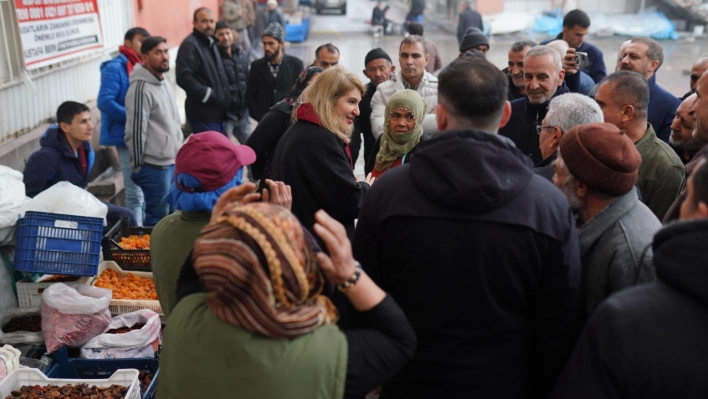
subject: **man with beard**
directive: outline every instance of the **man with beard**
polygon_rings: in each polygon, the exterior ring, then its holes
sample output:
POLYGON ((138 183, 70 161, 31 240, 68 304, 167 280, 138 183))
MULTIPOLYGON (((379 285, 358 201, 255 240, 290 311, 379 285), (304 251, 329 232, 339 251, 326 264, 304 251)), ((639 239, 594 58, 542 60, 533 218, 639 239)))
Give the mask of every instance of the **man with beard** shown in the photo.
POLYGON ((553 182, 566 196, 578 219, 580 251, 584 274, 585 315, 589 316, 601 301, 614 292, 653 279, 653 271, 644 264, 651 256, 644 251, 651 243, 654 233, 661 228, 661 223, 644 204, 640 202, 634 188, 642 158, 629 137, 616 126, 606 123, 593 123, 575 127, 565 134, 561 140, 553 182))
POLYGON ((502 70, 508 77, 509 81, 508 100, 513 101, 517 99, 525 97, 526 94, 524 78, 524 58, 529 49, 537 45, 537 43, 531 40, 522 40, 514 43, 508 53, 508 67, 502 70))
POLYGON ((232 29, 226 21, 219 21, 216 25, 216 35, 223 65, 230 85, 230 90, 232 95, 227 114, 227 119, 225 131, 228 137, 235 137, 241 144, 245 143, 251 133, 251 126, 250 117, 246 105, 245 96, 247 84, 249 63, 248 53, 240 48, 235 44, 234 35, 239 35, 239 33, 232 29))
POLYGON ((246 93, 246 101, 251 117, 259 122, 273 105, 284 98, 295 83, 298 76, 304 69, 304 63, 299 58, 284 54, 284 28, 278 23, 270 23, 262 36, 262 41, 264 53, 264 57, 251 63, 250 73, 246 93))
POLYGON ((163 199, 167 192, 174 176, 175 159, 183 138, 179 113, 174 94, 169 82, 162 75, 169 70, 169 51, 164 38, 154 36, 143 40, 141 47, 143 65, 136 65, 130 77, 131 84, 125 99, 127 117, 125 135, 125 142, 130 154, 130 162, 133 171, 131 178, 143 190, 145 201, 145 226, 154 226, 169 213, 169 208, 163 199))
POLYGON ((671 125, 680 100, 659 86, 656 82, 656 73, 663 63, 664 59, 663 49, 659 43, 649 37, 632 37, 631 42, 624 52, 620 64, 621 70, 637 72, 647 79, 650 91, 648 114, 648 121, 653 127, 658 138, 668 143, 671 131, 671 125))
POLYGON ((564 80, 565 74, 560 55, 556 50, 547 46, 537 46, 529 49, 524 58, 524 76, 526 97, 515 100, 511 103, 512 109, 512 115, 508 124, 499 130, 499 134, 512 140, 520 150, 530 158, 535 165, 543 160, 539 146, 539 137, 536 126, 541 124, 548 111, 548 105, 552 98, 569 92, 564 80))
POLYGON ((690 90, 685 95, 680 98, 683 101, 696 92, 697 83, 699 79, 705 72, 708 68, 708 55, 703 55, 696 61, 692 67, 690 78, 690 90))
POLYGON ((202 7, 195 11, 193 21, 193 31, 181 44, 178 53, 176 63, 176 71, 177 83, 186 93, 185 109, 187 120, 193 133, 208 131, 218 131, 224 133, 224 124, 226 120, 227 108, 231 98, 228 79, 225 72, 214 35, 215 31, 215 19, 214 14, 210 9, 202 7))
POLYGON ((693 133, 695 126, 695 119, 692 113, 698 96, 694 93, 689 96, 681 103, 677 109, 675 117, 671 126, 671 133, 669 141, 672 146, 676 149, 682 162, 686 165, 705 144, 699 140, 693 137, 693 133))
POLYGON ((605 122, 613 124, 623 131, 635 144, 637 149, 641 155, 642 160, 636 184, 641 194, 641 199, 661 221, 677 196, 684 174, 684 167, 674 150, 667 144, 658 138, 651 124, 647 123, 647 111, 649 107, 650 95, 646 79, 636 72, 621 71, 612 74, 605 78, 601 83, 595 98, 603 113, 605 122))
MULTIPOLYGON (((363 134, 364 146, 364 159, 365 163, 368 161, 372 147, 376 139, 372 131, 371 122, 371 100, 379 85, 389 80, 395 68, 390 57, 382 48, 377 48, 370 51, 365 58, 365 68, 362 73, 371 80, 366 86, 366 90, 359 105, 360 115, 356 118, 354 130, 351 140, 350 145, 352 156, 352 162, 356 163, 360 151, 363 134)), ((372 171, 365 168, 365 176, 372 171)))

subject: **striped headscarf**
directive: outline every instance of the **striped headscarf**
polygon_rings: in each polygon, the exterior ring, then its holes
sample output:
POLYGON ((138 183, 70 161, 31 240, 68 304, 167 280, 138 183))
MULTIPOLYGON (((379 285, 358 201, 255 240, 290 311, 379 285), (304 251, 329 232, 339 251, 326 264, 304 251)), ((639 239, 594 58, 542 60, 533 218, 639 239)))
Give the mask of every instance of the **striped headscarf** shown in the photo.
POLYGON ((193 255, 193 265, 202 285, 208 293, 208 305, 219 319, 253 333, 281 339, 292 339, 308 333, 321 326, 336 322, 338 316, 335 308, 329 298, 321 294, 325 281, 313 252, 304 235, 302 226, 294 215, 285 208, 267 203, 253 203, 228 208, 213 222, 203 229, 195 244, 193 255))

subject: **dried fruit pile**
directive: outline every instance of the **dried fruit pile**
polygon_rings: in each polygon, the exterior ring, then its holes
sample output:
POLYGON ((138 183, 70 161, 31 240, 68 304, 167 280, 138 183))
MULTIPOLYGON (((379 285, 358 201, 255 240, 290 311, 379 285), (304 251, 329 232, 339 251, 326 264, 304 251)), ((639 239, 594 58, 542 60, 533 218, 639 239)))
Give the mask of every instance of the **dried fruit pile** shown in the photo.
POLYGON ((112 385, 106 388, 100 388, 94 385, 90 387, 86 384, 76 384, 72 386, 68 384, 60 387, 53 385, 41 386, 37 385, 31 386, 23 386, 18 390, 12 391, 10 396, 8 396, 4 399, 17 399, 15 398, 30 399, 54 398, 57 399, 123 399, 129 389, 120 385, 112 385))
POLYGON ((123 327, 116 329, 112 329, 104 333, 109 334, 124 334, 134 330, 138 330, 143 328, 146 324, 140 324, 140 323, 130 327, 123 327))
POLYGON ((145 234, 141 236, 135 235, 131 235, 127 237, 122 237, 120 242, 121 248, 128 250, 144 250, 150 248, 150 234, 145 234))
POLYGON ((147 389, 155 376, 152 374, 146 374, 140 371, 139 376, 139 380, 141 384, 141 393, 144 394, 147 389))
POLYGON ((38 314, 34 316, 27 316, 13 319, 1 329, 5 333, 9 333, 21 331, 26 332, 32 332, 36 333, 41 331, 41 318, 38 314))
POLYGON ((148 277, 144 278, 136 276, 129 272, 124 276, 117 272, 109 269, 102 272, 98 278, 95 286, 101 288, 112 289, 112 299, 147 300, 156 300, 158 299, 154 284, 154 280, 148 277))

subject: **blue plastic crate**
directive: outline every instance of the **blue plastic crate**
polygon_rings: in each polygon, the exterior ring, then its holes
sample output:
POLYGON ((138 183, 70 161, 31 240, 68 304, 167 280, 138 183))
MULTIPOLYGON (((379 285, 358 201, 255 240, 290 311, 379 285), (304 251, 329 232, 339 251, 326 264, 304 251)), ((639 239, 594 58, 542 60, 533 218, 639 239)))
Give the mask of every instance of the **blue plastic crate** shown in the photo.
POLYGON ((69 358, 67 348, 63 347, 52 354, 57 363, 56 369, 52 371, 50 378, 75 379, 108 379, 117 369, 135 369, 146 374, 153 374, 153 379, 145 391, 142 395, 142 399, 154 399, 157 389, 157 383, 159 371, 159 359, 153 358, 119 359, 95 359, 69 358))
POLYGON ((92 276, 96 274, 100 258, 101 243, 103 226, 103 219, 50 213, 34 212, 26 212, 25 217, 19 220, 16 239, 15 268, 21 272, 66 275, 92 276))

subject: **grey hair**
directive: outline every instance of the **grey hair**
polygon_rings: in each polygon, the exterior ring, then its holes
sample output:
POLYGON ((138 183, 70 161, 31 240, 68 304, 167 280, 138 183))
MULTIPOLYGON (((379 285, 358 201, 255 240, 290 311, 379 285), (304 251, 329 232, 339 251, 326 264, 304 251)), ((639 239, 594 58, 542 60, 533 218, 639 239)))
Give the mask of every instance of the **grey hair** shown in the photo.
POLYGON ((524 48, 529 47, 534 47, 538 45, 538 43, 532 40, 522 40, 516 42, 512 44, 512 46, 510 50, 512 52, 519 52, 523 51, 524 48))
POLYGON ((563 94, 552 99, 549 105, 549 110, 545 119, 548 126, 557 126, 561 129, 562 133, 566 133, 573 128, 577 126, 592 123, 600 123, 604 121, 602 110, 597 103, 591 97, 576 93, 563 94))
POLYGON ((425 39, 421 36, 417 35, 409 35, 409 36, 403 39, 400 46, 399 47, 399 52, 400 54, 400 49, 404 44, 408 45, 412 45, 416 43, 420 43, 422 46, 424 50, 424 54, 427 55, 429 54, 425 39))
POLYGON ((526 59, 533 57, 539 57, 547 55, 551 55, 556 68, 556 72, 560 72, 562 68, 562 63, 561 58, 559 52, 555 49, 551 47, 544 45, 540 45, 530 48, 529 50, 525 55, 524 59, 524 63, 526 63, 526 59))

